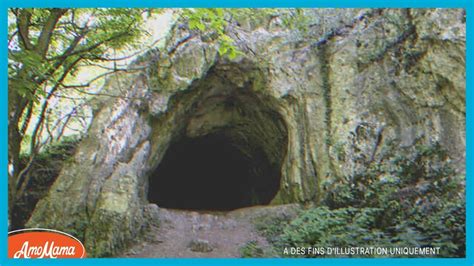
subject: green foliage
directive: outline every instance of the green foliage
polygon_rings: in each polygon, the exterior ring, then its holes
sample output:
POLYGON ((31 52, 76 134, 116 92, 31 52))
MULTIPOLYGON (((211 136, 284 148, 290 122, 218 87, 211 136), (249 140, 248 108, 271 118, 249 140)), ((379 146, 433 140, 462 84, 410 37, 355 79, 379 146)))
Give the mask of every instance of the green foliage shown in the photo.
POLYGON ((132 46, 137 43, 138 38, 142 33, 143 9, 126 8, 108 9, 100 8, 98 9, 73 9, 65 10, 64 14, 60 15, 54 27, 48 31, 45 26, 58 9, 9 9, 9 35, 11 44, 9 48, 9 79, 17 82, 13 88, 23 97, 37 101, 46 95, 46 91, 37 87, 46 82, 53 84, 59 82, 64 72, 74 75, 77 69, 76 60, 87 61, 102 61, 112 49, 121 49, 132 46), (24 15, 30 18, 25 22, 28 26, 23 29, 22 34, 26 36, 27 45, 19 37, 20 27, 19 22, 24 15), (40 37, 42 33, 52 36, 48 39, 41 41, 40 37), (47 48, 44 54, 40 49, 43 45, 47 48))
POLYGON ((228 9, 215 9, 200 8, 196 9, 184 9, 183 16, 187 18, 189 27, 192 30, 197 30, 204 34, 213 35, 215 40, 219 43, 219 47, 218 51, 220 56, 228 56, 231 60, 242 54, 241 52, 235 44, 233 39, 226 34, 226 27, 229 21, 225 18, 231 16, 232 12, 240 12, 238 11, 232 11, 228 9))
POLYGON ((383 163, 371 167, 363 174, 347 178, 345 182, 341 182, 328 192, 325 200, 326 206, 306 210, 290 223, 276 224, 277 230, 271 226, 259 229, 266 235, 270 234, 269 238, 276 248, 281 251, 283 247, 366 247, 370 246, 383 247, 440 247, 440 257, 465 257, 465 208, 464 177, 456 175, 446 154, 436 143, 432 146, 418 146, 412 156, 393 156, 383 163))
POLYGON ((253 9, 245 8, 233 9, 211 8, 199 8, 195 9, 185 9, 182 14, 187 19, 190 30, 197 30, 204 34, 214 36, 213 39, 219 43, 219 47, 218 51, 220 56, 228 56, 231 60, 242 54, 232 38, 226 32, 226 28, 232 22, 248 22, 249 24, 264 25, 268 23, 272 18, 277 17, 281 18, 284 26, 291 30, 296 30, 304 34, 306 34, 309 21, 307 16, 304 16, 304 9, 253 9))
POLYGON ((277 245, 281 249, 285 247, 337 247, 360 246, 373 246, 379 243, 384 236, 383 232, 376 228, 376 217, 382 213, 382 209, 368 208, 343 208, 332 210, 326 207, 319 207, 305 211, 288 225, 284 229, 278 240, 277 245))
POLYGON ((41 152, 37 155, 39 160, 43 160, 48 163, 55 164, 59 161, 60 162, 66 161, 66 160, 70 159, 74 152, 76 147, 80 140, 79 136, 65 136, 58 142, 52 143, 51 145, 47 146, 45 150, 41 152))
POLYGON ((290 221, 289 217, 284 217, 262 216, 257 219, 254 223, 257 229, 270 243, 275 244, 279 241, 279 237, 283 232, 285 227, 290 221))
POLYGON ((263 249, 260 247, 256 241, 249 241, 243 246, 239 249, 240 253, 242 258, 256 258, 263 257, 264 253, 263 249))
POLYGON ((304 9, 298 8, 294 9, 289 9, 285 10, 283 14, 281 14, 283 25, 287 27, 287 28, 291 30, 295 30, 299 31, 302 36, 305 36, 308 32, 308 26, 310 22, 309 20, 309 16, 304 14, 304 9))
MULTIPOLYGON (((26 192, 17 200, 13 206, 11 225, 11 229, 17 229, 24 228, 24 225, 29 218, 37 202, 46 195, 59 173, 63 165, 72 158, 80 139, 76 137, 70 137, 66 137, 60 142, 55 143, 49 146, 38 154, 36 159, 27 173, 31 177, 28 182, 26 192)), ((29 163, 29 157, 27 154, 23 154, 20 159, 23 166, 29 163)))

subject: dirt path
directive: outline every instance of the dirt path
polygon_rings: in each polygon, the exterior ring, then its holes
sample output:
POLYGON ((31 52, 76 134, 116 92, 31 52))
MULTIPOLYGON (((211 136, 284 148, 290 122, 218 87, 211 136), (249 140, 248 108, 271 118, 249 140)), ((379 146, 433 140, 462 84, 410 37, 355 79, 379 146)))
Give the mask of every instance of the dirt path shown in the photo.
POLYGON ((262 213, 273 212, 276 210, 280 212, 285 212, 285 209, 276 209, 276 207, 252 207, 229 212, 201 212, 181 210, 160 209, 159 213, 160 221, 160 227, 152 228, 145 236, 144 241, 133 246, 120 257, 148 258, 152 257, 156 258, 160 257, 173 258, 208 258, 241 257, 241 248, 251 243, 257 246, 265 253, 270 250, 270 246, 264 237, 260 236, 251 222, 251 218, 262 213))

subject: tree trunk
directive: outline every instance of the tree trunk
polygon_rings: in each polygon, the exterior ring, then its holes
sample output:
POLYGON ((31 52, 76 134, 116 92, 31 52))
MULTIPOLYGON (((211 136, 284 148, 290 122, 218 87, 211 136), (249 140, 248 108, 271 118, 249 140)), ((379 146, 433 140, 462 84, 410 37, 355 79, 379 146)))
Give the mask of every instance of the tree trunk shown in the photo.
POLYGON ((15 88, 18 83, 12 80, 10 83, 8 94, 9 99, 8 104, 8 171, 8 185, 9 189, 8 198, 8 208, 9 220, 11 216, 11 211, 17 199, 17 187, 18 177, 20 170, 20 158, 21 144, 23 137, 20 133, 18 127, 23 111, 28 102, 25 98, 18 94, 15 88))

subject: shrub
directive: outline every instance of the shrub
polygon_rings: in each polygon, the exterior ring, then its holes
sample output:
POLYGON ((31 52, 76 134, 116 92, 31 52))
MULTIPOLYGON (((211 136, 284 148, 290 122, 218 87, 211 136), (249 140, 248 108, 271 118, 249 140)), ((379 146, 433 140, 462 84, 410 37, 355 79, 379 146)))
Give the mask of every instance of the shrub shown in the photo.
MULTIPOLYGON (((12 211, 11 229, 21 229, 28 220, 38 201, 45 196, 56 179, 64 163, 71 158, 79 141, 79 139, 75 137, 64 137, 61 141, 48 146, 36 156, 36 158, 26 174, 31 176, 31 177, 27 185, 25 193, 16 201, 12 211)), ((29 162, 29 155, 23 154, 21 157, 21 167, 23 167, 29 162)))
POLYGON ((263 249, 260 247, 256 241, 248 241, 244 246, 240 247, 240 253, 242 258, 254 258, 263 257, 264 253, 263 249))
POLYGON ((369 167, 365 173, 346 178, 327 193, 324 206, 307 209, 291 222, 279 224, 278 230, 273 228, 269 237, 278 251, 286 247, 440 247, 440 257, 465 257, 465 203, 464 176, 456 175, 446 154, 438 144, 431 146, 418 146, 411 156, 396 156, 388 158, 382 163, 369 167))

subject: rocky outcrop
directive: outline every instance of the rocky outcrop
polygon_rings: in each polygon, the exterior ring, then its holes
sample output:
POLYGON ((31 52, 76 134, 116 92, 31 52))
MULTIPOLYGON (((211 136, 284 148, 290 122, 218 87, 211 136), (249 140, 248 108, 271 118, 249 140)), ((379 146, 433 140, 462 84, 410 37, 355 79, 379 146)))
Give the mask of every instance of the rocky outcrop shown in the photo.
POLYGON ((186 25, 176 24, 164 47, 150 52, 133 65, 145 67, 143 71, 116 75, 107 81, 106 89, 127 91, 125 97, 111 99, 98 108, 93 123, 72 161, 67 163, 45 199, 40 201, 27 226, 53 228, 73 234, 84 241, 90 256, 108 256, 117 252, 147 226, 149 207, 147 200, 148 175, 157 167, 171 143, 184 137, 193 138, 216 133, 223 134, 246 156, 263 156, 268 164, 267 175, 279 180, 270 204, 302 202, 318 203, 332 183, 342 177, 362 173, 370 163, 380 163, 386 154, 408 153, 414 145, 438 142, 448 151, 459 172, 465 171, 465 12, 460 9, 305 9, 302 15, 309 21, 306 34, 289 29, 279 16, 264 16, 258 21, 247 18, 231 24, 227 31, 243 54, 234 59, 218 56, 218 45, 209 38, 187 29, 186 25))

